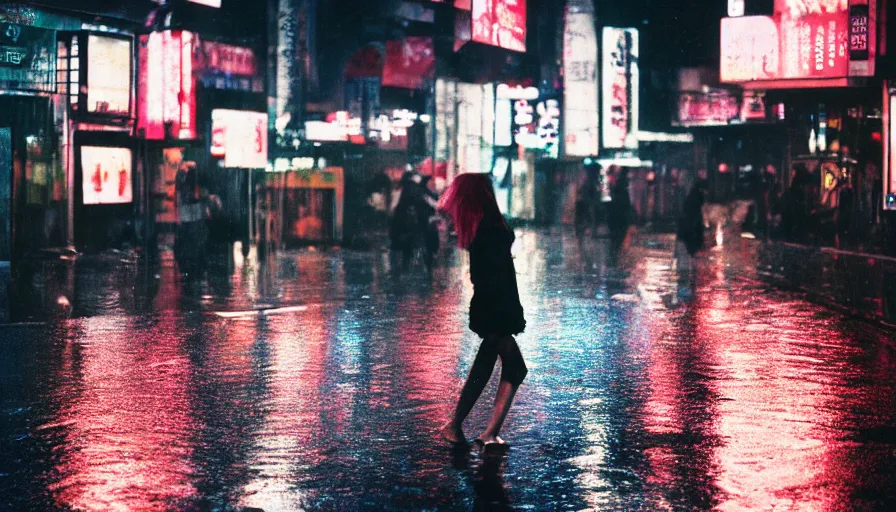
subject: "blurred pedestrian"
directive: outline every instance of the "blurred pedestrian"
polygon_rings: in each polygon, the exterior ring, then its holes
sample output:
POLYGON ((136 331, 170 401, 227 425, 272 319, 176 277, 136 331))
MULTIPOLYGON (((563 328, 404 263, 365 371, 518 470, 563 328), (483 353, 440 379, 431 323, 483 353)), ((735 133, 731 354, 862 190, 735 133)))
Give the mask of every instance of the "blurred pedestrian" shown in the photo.
POLYGON ((390 222, 390 233, 391 247, 394 252, 401 255, 403 269, 409 268, 415 251, 424 241, 431 214, 435 211, 427 202, 425 193, 421 184, 421 177, 412 172, 406 172, 402 178, 401 192, 390 222))
POLYGON ((685 200, 682 213, 678 220, 677 237, 677 243, 687 252, 688 256, 692 257, 705 247, 705 222, 703 214, 703 207, 705 203, 708 184, 706 180, 697 180, 685 200))
POLYGON ((599 198, 598 191, 598 177, 599 167, 596 169, 588 169, 581 172, 575 191, 574 214, 574 223, 576 236, 580 242, 586 230, 590 227, 592 230, 592 236, 596 236, 596 223, 595 219, 596 207, 599 198))
POLYGON ((610 235, 611 245, 614 251, 621 249, 626 241, 633 216, 633 209, 629 191, 628 170, 620 167, 617 172, 612 175, 610 186, 611 199, 607 214, 607 222, 610 235))
POLYGON ((483 339, 459 397, 453 416, 442 428, 442 436, 451 443, 464 444, 463 424, 491 377, 497 358, 501 358, 502 370, 493 410, 487 426, 474 442, 483 453, 501 452, 507 448, 506 443, 498 436, 518 388, 526 376, 528 371, 514 336, 524 331, 526 323, 519 297, 511 248, 515 237, 499 210, 489 176, 480 174, 460 174, 453 182, 440 201, 440 206, 454 221, 460 247, 470 252, 470 275, 474 290, 470 306, 469 328, 483 339))
POLYGON ((804 164, 796 164, 793 168, 790 186, 784 194, 781 201, 782 211, 782 228, 785 240, 792 242, 805 238, 808 221, 808 200, 808 183, 810 178, 808 170, 804 164))
POLYGON ((197 270, 204 258, 204 249, 207 241, 205 208, 201 199, 196 163, 191 161, 183 161, 179 167, 175 179, 175 201, 177 216, 177 226, 175 234, 175 258, 182 273, 187 274, 197 270))
POLYGON ((836 192, 838 197, 836 210, 834 215, 836 227, 835 244, 836 248, 841 248, 845 245, 851 245, 854 240, 853 233, 855 201, 855 196, 850 177, 845 176, 840 178, 836 192))
POLYGON ((427 270, 432 270, 435 263, 435 258, 438 253, 440 245, 440 230, 439 226, 440 218, 437 212, 439 194, 430 188, 431 176, 421 176, 420 186, 422 190, 423 201, 422 206, 426 221, 424 228, 424 260, 427 270))

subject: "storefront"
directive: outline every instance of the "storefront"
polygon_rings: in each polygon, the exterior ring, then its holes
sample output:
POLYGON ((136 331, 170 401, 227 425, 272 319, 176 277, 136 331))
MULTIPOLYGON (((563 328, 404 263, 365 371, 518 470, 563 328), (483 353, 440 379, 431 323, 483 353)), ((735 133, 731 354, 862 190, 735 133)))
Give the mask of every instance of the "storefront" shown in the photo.
POLYGON ((0 261, 12 261, 45 248, 64 245, 67 233, 67 182, 59 149, 63 128, 57 115, 56 74, 56 31, 13 23, 0 23, 0 41, 5 53, 0 58, 0 261))
POLYGON ((747 16, 724 18, 721 24, 721 50, 720 75, 722 83, 741 84, 747 92, 765 91, 775 119, 787 132, 779 139, 769 141, 769 146, 784 154, 778 181, 778 193, 787 188, 807 200, 807 224, 797 229, 799 237, 828 243, 835 232, 870 234, 869 226, 879 222, 877 205, 883 200, 873 190, 880 182, 879 173, 883 163, 882 130, 883 107, 880 81, 876 79, 878 2, 864 0, 824 1, 811 10, 801 3, 776 0, 773 16, 747 16))
POLYGON ((253 203, 256 191, 252 180, 268 166, 268 121, 264 91, 263 69, 253 49, 206 39, 193 32, 185 30, 164 30, 138 36, 138 112, 137 135, 143 142, 140 146, 142 163, 148 170, 146 199, 149 206, 144 213, 146 238, 152 247, 157 242, 170 243, 170 236, 177 221, 174 188, 177 171, 183 161, 196 162, 201 192, 215 214, 220 232, 213 233, 212 240, 227 242, 241 239, 247 242, 253 237, 253 203))
POLYGON ((69 143, 66 147, 73 176, 71 195, 74 245, 81 251, 101 250, 113 246, 134 246, 137 242, 136 222, 140 177, 134 164, 136 147, 132 136, 134 112, 134 47, 132 35, 124 33, 111 34, 80 31, 59 36, 59 74, 66 79, 61 82, 60 99, 69 109, 69 143))
POLYGON ((259 200, 264 212, 259 221, 259 232, 263 240, 278 246, 297 246, 321 243, 340 243, 343 239, 345 196, 344 171, 342 167, 320 167, 327 162, 322 158, 296 157, 292 159, 281 158, 275 161, 272 171, 265 174, 262 191, 259 200))

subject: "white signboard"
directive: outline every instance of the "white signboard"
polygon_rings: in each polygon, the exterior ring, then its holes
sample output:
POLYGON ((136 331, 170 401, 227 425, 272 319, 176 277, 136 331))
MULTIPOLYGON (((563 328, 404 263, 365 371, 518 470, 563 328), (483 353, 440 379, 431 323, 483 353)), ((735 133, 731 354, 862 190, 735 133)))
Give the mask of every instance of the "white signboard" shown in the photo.
POLYGON ((565 155, 573 157, 593 156, 598 154, 599 138, 599 116, 597 70, 597 39, 594 24, 593 10, 583 3, 581 9, 568 5, 565 17, 563 66, 564 80, 564 107, 563 126, 565 155))
POLYGON ((212 111, 212 124, 213 144, 224 157, 224 167, 231 168, 262 169, 267 168, 267 137, 268 131, 267 114, 260 112, 217 109, 212 111))
POLYGON ((92 113, 110 114, 127 116, 130 112, 132 64, 133 60, 131 45, 131 40, 90 35, 88 39, 87 96, 87 110, 92 113))
POLYGON ((460 172, 476 172, 487 173, 491 170, 494 139, 495 107, 494 87, 490 84, 483 85, 459 83, 457 88, 458 134, 458 167, 460 172))
POLYGON ((605 27, 603 30, 602 45, 603 64, 602 69, 602 113, 603 147, 610 149, 635 149, 639 146, 637 137, 639 112, 638 30, 634 29, 605 27))
POLYGON ((117 204, 126 204, 133 202, 132 177, 132 154, 131 149, 116 147, 82 146, 81 151, 83 204, 88 205, 117 204))

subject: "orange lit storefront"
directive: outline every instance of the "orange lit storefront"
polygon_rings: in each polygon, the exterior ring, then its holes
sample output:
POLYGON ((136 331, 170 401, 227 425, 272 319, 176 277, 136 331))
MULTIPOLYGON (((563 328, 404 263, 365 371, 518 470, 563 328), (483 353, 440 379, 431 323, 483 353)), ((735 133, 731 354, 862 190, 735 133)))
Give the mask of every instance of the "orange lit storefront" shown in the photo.
POLYGON ((320 243, 340 243, 343 238, 345 185, 343 167, 313 168, 321 159, 307 158, 295 158, 290 163, 282 159, 277 171, 265 174, 264 187, 260 200, 266 205, 264 218, 259 223, 259 233, 263 239, 279 246, 293 246, 320 243))

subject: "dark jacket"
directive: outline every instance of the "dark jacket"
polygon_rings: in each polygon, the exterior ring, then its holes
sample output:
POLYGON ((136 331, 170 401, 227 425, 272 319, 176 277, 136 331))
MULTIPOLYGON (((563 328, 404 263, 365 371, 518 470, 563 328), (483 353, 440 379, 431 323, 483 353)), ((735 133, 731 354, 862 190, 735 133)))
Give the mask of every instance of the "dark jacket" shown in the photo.
POLYGON ((513 232, 501 218, 496 219, 483 219, 480 223, 473 241, 469 249, 471 278, 474 288, 474 293, 470 306, 470 329, 482 337, 514 335, 524 331, 526 323, 518 292, 515 269, 511 252, 511 247, 515 238, 513 232))

